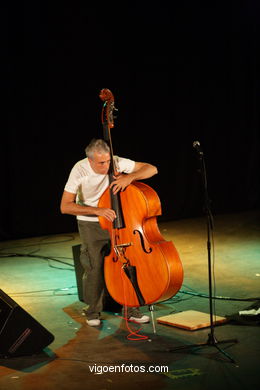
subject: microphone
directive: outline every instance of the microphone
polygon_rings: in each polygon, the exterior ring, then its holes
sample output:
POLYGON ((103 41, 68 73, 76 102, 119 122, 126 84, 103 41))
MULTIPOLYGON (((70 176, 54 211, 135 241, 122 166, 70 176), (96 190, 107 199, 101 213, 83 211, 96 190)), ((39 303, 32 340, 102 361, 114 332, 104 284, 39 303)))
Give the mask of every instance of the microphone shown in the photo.
POLYGON ((200 143, 199 141, 194 141, 193 144, 193 148, 196 149, 197 153, 198 151, 199 156, 203 156, 203 152, 201 148, 200 143))

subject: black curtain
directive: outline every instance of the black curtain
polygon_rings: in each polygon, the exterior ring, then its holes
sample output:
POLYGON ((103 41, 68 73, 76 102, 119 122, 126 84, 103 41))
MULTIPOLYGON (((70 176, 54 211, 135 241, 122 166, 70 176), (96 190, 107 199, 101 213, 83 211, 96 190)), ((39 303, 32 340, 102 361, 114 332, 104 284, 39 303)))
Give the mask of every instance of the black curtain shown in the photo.
POLYGON ((83 158, 85 147, 93 137, 103 137, 100 116, 102 103, 98 96, 101 88, 109 88, 113 92, 119 112, 112 134, 115 154, 156 164, 160 173, 146 182, 157 191, 162 203, 162 215, 158 220, 168 220, 201 216, 203 212, 203 193, 197 155, 192 145, 195 140, 199 141, 204 153, 208 178, 208 187, 213 213, 237 212, 259 207, 259 125, 258 116, 259 94, 259 43, 257 33, 259 18, 258 2, 246 2, 243 6, 237 1, 211 3, 194 1, 177 4, 161 4, 150 2, 123 2, 119 8, 110 3, 92 5, 87 2, 25 2, 14 7, 7 5, 2 7, 4 70, 2 77, 7 105, 2 114, 7 116, 7 126, 3 126, 1 148, 1 180, 2 184, 0 214, 1 218, 1 240, 24 237, 76 231, 75 217, 60 215, 59 205, 65 182, 74 163, 83 158))

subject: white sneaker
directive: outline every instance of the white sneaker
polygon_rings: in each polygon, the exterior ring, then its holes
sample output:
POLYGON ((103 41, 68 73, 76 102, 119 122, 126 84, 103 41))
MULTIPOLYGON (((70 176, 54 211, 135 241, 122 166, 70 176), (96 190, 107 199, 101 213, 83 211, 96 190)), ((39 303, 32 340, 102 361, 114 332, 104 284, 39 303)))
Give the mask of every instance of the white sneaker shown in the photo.
POLYGON ((91 320, 86 320, 86 323, 90 326, 99 326, 101 323, 100 319, 89 319, 91 320))
POLYGON ((150 317, 146 315, 142 315, 139 319, 139 317, 135 317, 131 316, 129 319, 129 321, 132 321, 138 323, 149 323, 150 321, 150 317))

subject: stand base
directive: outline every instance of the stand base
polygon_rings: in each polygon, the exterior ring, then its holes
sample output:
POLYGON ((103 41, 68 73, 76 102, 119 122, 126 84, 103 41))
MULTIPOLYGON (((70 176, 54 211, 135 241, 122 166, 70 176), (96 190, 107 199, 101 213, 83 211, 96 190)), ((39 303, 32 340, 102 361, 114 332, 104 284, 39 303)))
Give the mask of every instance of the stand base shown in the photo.
POLYGON ((167 349, 167 352, 176 352, 189 349, 196 348, 200 348, 206 346, 213 346, 217 348, 219 352, 220 352, 224 355, 233 363, 238 367, 238 366, 235 360, 225 351, 221 349, 218 345, 218 344, 223 343, 228 343, 233 344, 238 342, 238 340, 236 339, 230 339, 219 341, 216 340, 214 335, 210 334, 209 335, 208 341, 204 343, 200 343, 188 345, 177 347, 173 349, 167 349))

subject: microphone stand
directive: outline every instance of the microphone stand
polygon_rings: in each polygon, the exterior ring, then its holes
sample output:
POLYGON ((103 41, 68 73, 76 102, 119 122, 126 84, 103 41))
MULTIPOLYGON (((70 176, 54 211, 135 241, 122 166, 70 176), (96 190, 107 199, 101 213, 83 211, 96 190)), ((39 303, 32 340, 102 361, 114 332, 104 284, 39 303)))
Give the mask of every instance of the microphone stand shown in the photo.
POLYGON ((200 172, 202 177, 202 181, 204 189, 204 204, 207 221, 207 242, 208 264, 208 270, 209 292, 209 297, 210 319, 210 332, 208 335, 208 339, 206 342, 185 346, 178 347, 170 350, 171 352, 196 347, 209 346, 213 346, 218 349, 218 351, 225 355, 231 362, 236 364, 235 360, 228 354, 217 345, 223 343, 236 343, 238 339, 231 339, 219 341, 216 338, 214 334, 213 309, 213 305, 212 303, 213 299, 212 292, 212 280, 211 257, 211 231, 213 231, 213 219, 212 214, 210 208, 210 202, 208 194, 207 183, 206 167, 205 166, 204 155, 200 147, 200 142, 196 141, 192 144, 198 153, 199 158, 201 167, 200 172))

